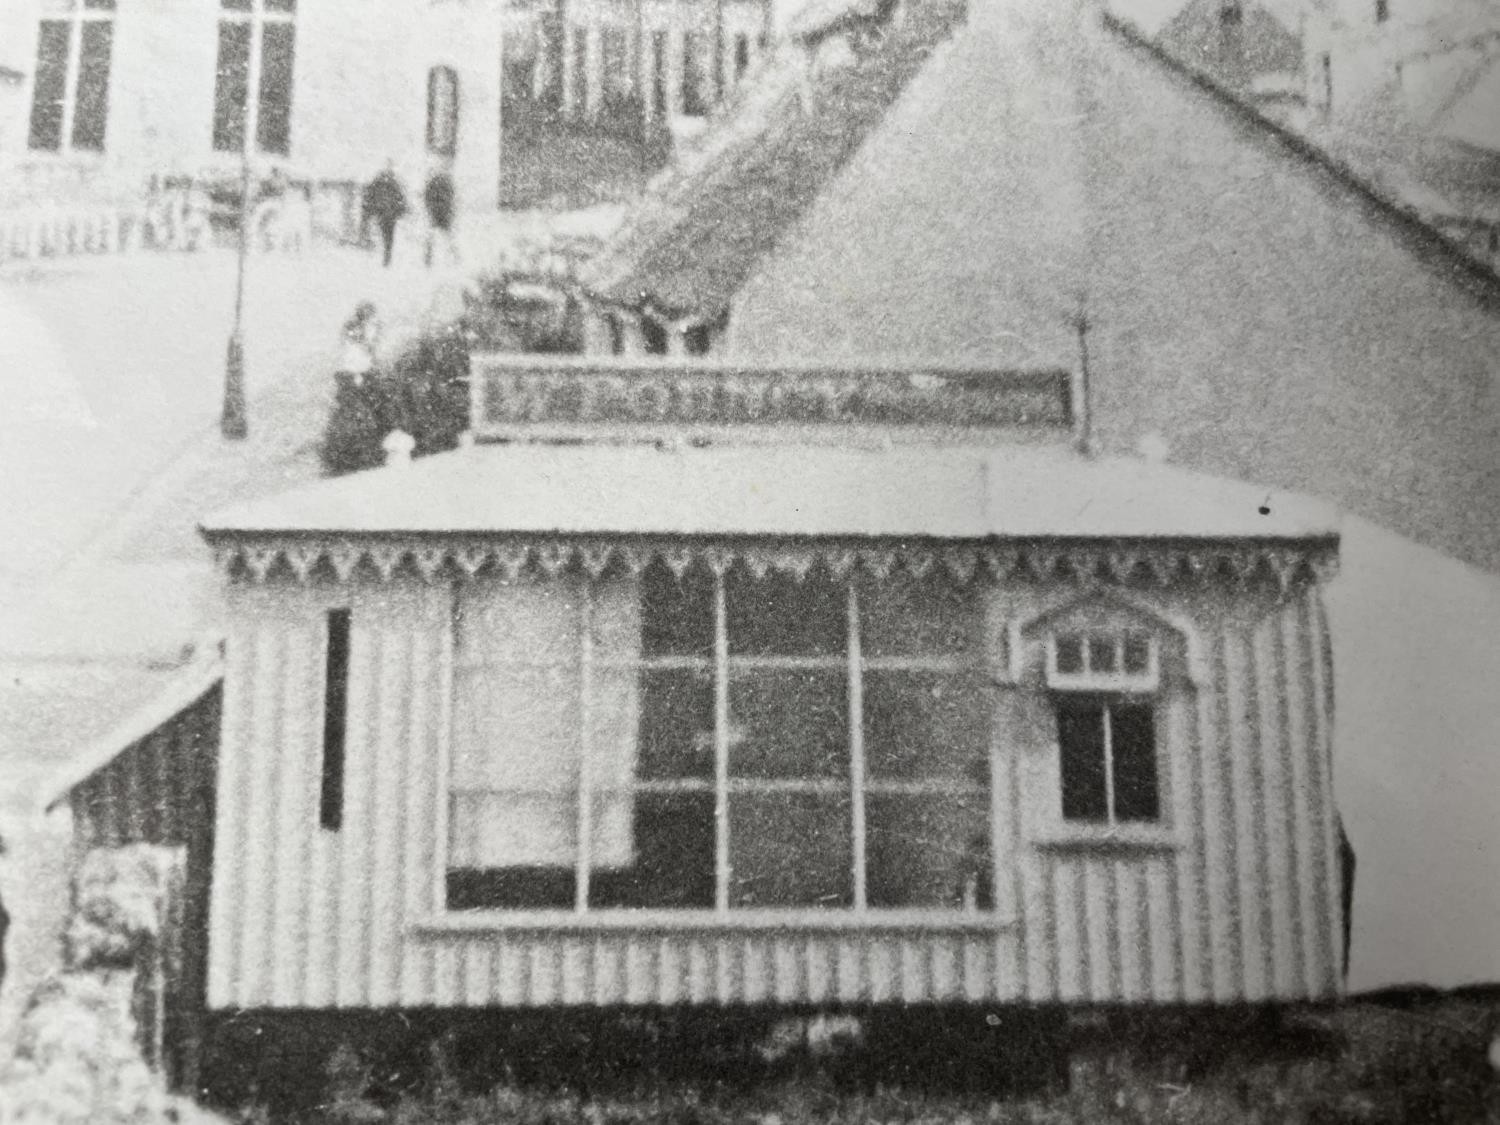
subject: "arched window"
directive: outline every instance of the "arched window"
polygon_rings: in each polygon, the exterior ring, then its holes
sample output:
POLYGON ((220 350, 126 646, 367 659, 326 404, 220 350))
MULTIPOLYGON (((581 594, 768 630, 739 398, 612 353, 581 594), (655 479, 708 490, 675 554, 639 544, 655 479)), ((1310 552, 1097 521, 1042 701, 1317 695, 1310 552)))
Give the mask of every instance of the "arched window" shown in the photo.
POLYGON ((426 143, 430 153, 452 157, 456 152, 458 132, 459 98, 459 86, 457 72, 452 67, 438 66, 429 70, 426 143))
POLYGON ((1029 797, 1035 813, 1034 837, 1052 842, 1113 838, 1122 830, 1136 837, 1171 835, 1174 820, 1170 779, 1174 750, 1172 731, 1180 727, 1189 694, 1203 679, 1202 654, 1190 627, 1122 597, 1086 595, 1012 624, 1010 677, 1024 689, 1028 719, 1043 736, 1039 748, 1052 764, 1029 797))

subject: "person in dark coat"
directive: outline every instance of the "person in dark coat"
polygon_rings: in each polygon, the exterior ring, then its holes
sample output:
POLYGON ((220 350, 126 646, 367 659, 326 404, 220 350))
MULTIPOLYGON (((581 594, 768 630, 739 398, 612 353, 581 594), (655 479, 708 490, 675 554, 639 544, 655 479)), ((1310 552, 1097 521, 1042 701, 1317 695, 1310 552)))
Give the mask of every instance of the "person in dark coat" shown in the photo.
POLYGON ((397 223, 409 210, 405 192, 395 172, 393 161, 388 161, 386 166, 370 183, 363 193, 363 211, 375 221, 380 230, 383 249, 383 264, 388 267, 391 261, 397 223))
POLYGON ((428 178, 424 191, 424 203, 428 215, 429 223, 425 254, 425 264, 431 267, 435 242, 440 238, 446 241, 450 257, 456 261, 458 257, 452 231, 455 207, 455 187, 451 176, 446 170, 438 169, 428 178))

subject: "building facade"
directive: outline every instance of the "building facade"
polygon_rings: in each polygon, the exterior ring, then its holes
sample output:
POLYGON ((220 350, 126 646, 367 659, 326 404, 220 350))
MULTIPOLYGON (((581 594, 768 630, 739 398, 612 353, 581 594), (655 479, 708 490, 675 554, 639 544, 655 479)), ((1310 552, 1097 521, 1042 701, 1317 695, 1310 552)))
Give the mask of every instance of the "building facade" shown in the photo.
POLYGON ((452 171, 462 208, 489 209, 499 204, 506 103, 522 126, 530 103, 546 108, 549 120, 592 124, 611 114, 636 131, 706 111, 748 72, 770 34, 769 6, 760 0, 684 4, 644 2, 631 6, 580 0, 540 9, 515 7, 496 0, 373 0, 354 9, 333 0, 164 0, 19 0, 0 14, 0 35, 29 46, 4 97, 7 125, 0 137, 0 162, 9 183, 7 196, 130 202, 154 179, 190 177, 233 181, 245 154, 262 177, 276 167, 315 189, 362 184, 391 159, 409 184, 418 185, 436 167, 452 171))
POLYGON ((1260 515, 1261 492, 1142 462, 1093 461, 1072 450, 1069 373, 928 369, 774 369, 576 362, 525 365, 494 359, 478 375, 476 446, 331 481, 211 518, 204 527, 228 584, 227 659, 209 936, 208 1005, 223 1012, 585 1006, 1087 1003, 1225 1003, 1327 999, 1341 990, 1339 879, 1330 757, 1329 657, 1319 591, 1336 553, 1337 529, 1323 509, 1288 496, 1260 515))

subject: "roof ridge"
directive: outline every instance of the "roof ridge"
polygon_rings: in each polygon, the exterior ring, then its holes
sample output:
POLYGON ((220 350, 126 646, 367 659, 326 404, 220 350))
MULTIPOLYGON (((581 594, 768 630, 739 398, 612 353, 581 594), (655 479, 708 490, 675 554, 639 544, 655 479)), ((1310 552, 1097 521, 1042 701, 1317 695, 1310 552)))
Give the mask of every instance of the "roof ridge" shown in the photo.
POLYGON ((1327 149, 1268 116, 1208 74, 1171 55, 1142 32, 1133 22, 1107 10, 1100 10, 1102 25, 1126 43, 1150 57, 1166 70, 1198 87, 1217 104, 1274 141, 1299 163, 1319 171, 1359 199, 1405 241, 1409 248, 1450 268, 1443 272, 1459 289, 1500 311, 1500 274, 1469 254, 1454 240, 1421 217, 1415 209, 1401 202, 1327 149))

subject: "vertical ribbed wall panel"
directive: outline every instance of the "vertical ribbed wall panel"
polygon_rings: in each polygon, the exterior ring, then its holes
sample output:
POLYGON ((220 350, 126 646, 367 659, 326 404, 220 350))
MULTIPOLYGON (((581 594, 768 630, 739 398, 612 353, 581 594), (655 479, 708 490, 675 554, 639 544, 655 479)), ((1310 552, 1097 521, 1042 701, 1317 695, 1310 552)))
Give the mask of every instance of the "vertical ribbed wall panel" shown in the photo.
POLYGON ((1239 998, 1253 1001, 1265 999, 1267 991, 1263 946, 1265 941, 1261 904, 1267 886, 1258 865, 1261 814, 1259 774, 1258 715, 1253 664, 1249 661, 1244 637, 1237 631, 1225 635, 1222 688, 1227 703, 1230 792, 1229 806, 1233 816, 1231 837, 1234 851, 1235 914, 1238 924, 1237 973, 1236 990, 1239 998))
POLYGON ((335 1006, 359 1005, 366 992, 369 933, 365 908, 370 890, 370 857, 364 849, 373 777, 371 751, 378 725, 378 672, 384 631, 365 613, 351 613, 348 665, 348 721, 345 735, 342 824, 336 833, 338 862, 334 885, 336 932, 334 999, 335 1006))
POLYGON ((1264 905, 1270 937, 1268 944, 1270 990, 1277 996, 1295 995, 1302 987, 1302 955, 1298 947, 1301 928, 1296 909, 1296 869, 1293 860, 1294 808, 1298 795, 1290 783, 1289 760, 1294 745, 1285 726, 1284 675, 1280 661, 1280 629, 1284 611, 1279 610, 1257 626, 1253 640, 1255 665, 1265 679, 1258 697, 1257 724, 1261 734, 1262 801, 1267 885, 1264 905))
POLYGON ((1308 590, 1302 601, 1310 678, 1310 709, 1313 719, 1309 735, 1310 742, 1320 750, 1313 758, 1314 791, 1310 796, 1315 813, 1315 832, 1321 852, 1317 923, 1320 940, 1320 992, 1326 995, 1337 991, 1341 977, 1339 944, 1340 881, 1335 802, 1332 771, 1331 700, 1331 671, 1324 658, 1328 641, 1327 624, 1322 603, 1315 590, 1308 590))
MULTIPOLYGON (((1328 996, 1338 990, 1338 876, 1321 609, 1315 589, 1305 588, 1256 610, 1217 618, 1221 623, 1201 631, 1203 681, 1161 711, 1158 722, 1172 754, 1165 788, 1174 817, 1173 846, 1156 849, 1056 848, 1031 844, 1024 835, 1025 807, 1012 816, 1018 853, 1018 948, 1025 956, 1025 994, 1034 999, 1072 1001, 1232 1002, 1328 996)), ((1054 800, 1051 770, 1032 763, 1016 775, 1021 802, 1054 800)), ((997 799, 1005 797, 1002 774, 997 799)))
POLYGON ((238 923, 240 954, 237 967, 242 1005, 259 1006, 270 1002, 270 964, 275 952, 271 943, 271 931, 276 837, 274 816, 282 720, 281 679, 284 627, 280 622, 267 621, 256 630, 253 643, 254 677, 252 684, 252 745, 245 782, 236 798, 244 803, 248 817, 240 860, 247 874, 238 923))
POLYGON ((317 817, 318 742, 311 718, 316 706, 318 634, 308 623, 299 622, 285 627, 278 672, 281 683, 280 733, 271 810, 275 831, 275 860, 273 870, 271 946, 273 953, 271 994, 274 1005, 294 1005, 302 1002, 305 990, 307 948, 306 941, 311 842, 308 821, 317 817))
POLYGON ((401 917, 402 787, 405 776, 407 718, 411 701, 411 678, 414 673, 412 631, 383 630, 377 671, 378 701, 372 712, 378 717, 367 749, 372 762, 372 795, 368 817, 354 827, 359 832, 368 861, 367 879, 370 891, 366 921, 370 962, 366 1003, 387 1007, 397 1002, 401 953, 399 928, 387 922, 401 917))
MULTIPOLYGON (((528 930, 438 934, 414 928, 439 905, 444 761, 451 650, 448 593, 440 587, 393 582, 354 604, 342 828, 318 827, 322 723, 323 615, 337 589, 278 600, 266 589, 245 597, 228 649, 212 911, 211 1003, 217 1006, 392 1006, 905 1002, 1008 999, 1161 1002, 1325 995, 1337 990, 1337 878, 1320 608, 1311 590, 1201 633, 1203 681, 1173 697, 1158 714, 1171 762, 1164 780, 1176 846, 1078 849, 1038 847, 1027 828, 1037 800, 1055 800, 1055 765, 1037 740, 1020 748, 998 735, 994 749, 997 915, 1016 924, 997 935, 896 930, 854 933, 790 930, 773 932, 528 930)), ((996 726, 1046 732, 1050 706, 1026 689, 1006 688, 997 697, 996 726)), ((91 831, 116 835, 129 827, 131 778, 113 775, 91 831)), ((179 751, 163 740, 146 768, 179 751)))
POLYGON ((242 627, 231 632, 226 645, 224 693, 216 799, 216 818, 209 925, 208 1003, 215 1008, 240 1005, 238 963, 239 958, 238 915, 245 883, 249 875, 244 863, 244 836, 247 819, 245 781, 251 768, 253 748, 249 744, 253 706, 255 665, 253 641, 242 627))
MULTIPOLYGON (((401 754, 394 805, 399 821, 398 841, 399 887, 396 912, 403 918, 418 918, 429 912, 433 899, 433 881, 436 863, 433 847, 435 829, 436 739, 435 725, 441 720, 436 694, 441 690, 441 654, 445 639, 442 621, 447 615, 440 610, 434 628, 415 630, 410 640, 411 679, 408 708, 400 729, 405 752, 401 754)), ((431 954, 419 955, 402 947, 398 952, 396 1003, 409 1006, 431 998, 431 954)))

